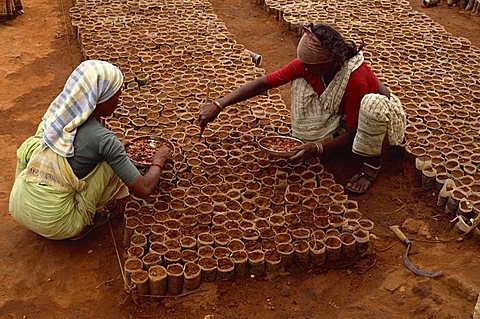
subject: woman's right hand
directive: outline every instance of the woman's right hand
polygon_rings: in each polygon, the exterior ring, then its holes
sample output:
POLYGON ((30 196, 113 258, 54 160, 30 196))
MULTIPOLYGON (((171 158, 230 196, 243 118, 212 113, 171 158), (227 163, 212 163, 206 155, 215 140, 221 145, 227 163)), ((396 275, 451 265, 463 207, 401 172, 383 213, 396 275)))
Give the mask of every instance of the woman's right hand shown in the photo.
POLYGON ((217 117, 221 110, 218 106, 212 103, 206 103, 201 106, 199 113, 199 124, 201 129, 205 128, 208 123, 212 121, 217 117))
POLYGON ((172 156, 172 152, 169 147, 165 146, 161 146, 154 156, 152 163, 154 163, 163 166, 166 160, 172 156))

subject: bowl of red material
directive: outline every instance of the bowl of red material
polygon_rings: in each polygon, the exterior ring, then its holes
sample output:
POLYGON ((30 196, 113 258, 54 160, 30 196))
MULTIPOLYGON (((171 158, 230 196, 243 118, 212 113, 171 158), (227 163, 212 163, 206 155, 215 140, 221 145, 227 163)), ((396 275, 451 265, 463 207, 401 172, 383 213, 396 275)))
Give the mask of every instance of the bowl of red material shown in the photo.
POLYGON ((162 146, 166 146, 170 149, 173 155, 175 149, 174 144, 168 140, 162 137, 154 135, 147 136, 142 136, 134 138, 129 142, 125 146, 126 154, 137 167, 146 168, 150 167, 152 163, 155 154, 162 146))
POLYGON ((279 136, 268 136, 261 138, 258 142, 259 148, 266 153, 274 156, 287 157, 292 156, 297 153, 296 147, 303 145, 302 141, 296 138, 287 136, 283 136, 277 135, 279 136))

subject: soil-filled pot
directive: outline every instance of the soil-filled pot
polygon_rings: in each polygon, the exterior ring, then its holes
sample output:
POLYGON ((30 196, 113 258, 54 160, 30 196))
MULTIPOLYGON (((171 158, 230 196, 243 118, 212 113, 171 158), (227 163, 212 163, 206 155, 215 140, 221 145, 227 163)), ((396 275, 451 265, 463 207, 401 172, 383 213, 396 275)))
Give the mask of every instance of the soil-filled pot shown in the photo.
POLYGON ((462 198, 459 203, 457 214, 462 216, 468 219, 473 218, 475 217, 473 211, 473 204, 466 198, 462 198))
POLYGON ((214 236, 210 233, 202 233, 198 235, 197 240, 197 248, 207 245, 213 246, 215 241, 214 240, 214 236))
POLYGON ((124 270, 126 283, 129 286, 125 288, 130 287, 132 283, 131 280, 131 275, 133 272, 141 270, 143 267, 143 263, 141 259, 134 257, 130 258, 128 258, 125 262, 124 266, 124 270))
POLYGON ((294 248, 292 244, 290 243, 281 243, 283 244, 278 244, 277 249, 277 251, 281 257, 282 263, 283 266, 288 267, 292 265, 294 261, 294 248))
POLYGON ((329 235, 324 239, 324 243, 326 248, 326 258, 327 262, 336 262, 340 260, 341 258, 341 242, 339 237, 335 235, 329 235))
POLYGON ((208 258, 212 257, 214 253, 214 249, 212 246, 208 245, 204 246, 203 246, 198 249, 198 254, 200 258, 208 258))
POLYGON ((319 240, 313 240, 309 242, 309 246, 310 252, 311 262, 316 266, 320 266, 324 264, 325 264, 326 256, 326 249, 324 244, 323 241, 319 240))
POLYGON ((436 187, 436 175, 437 173, 435 168, 431 167, 427 167, 422 170, 422 187, 424 190, 428 190, 432 189, 436 187))
POLYGON ((149 285, 148 281, 149 275, 148 277, 148 272, 144 270, 138 270, 131 273, 131 280, 132 284, 136 287, 137 293, 140 295, 149 295, 149 285))
POLYGON ((446 204, 449 198, 451 193, 455 187, 455 182, 451 179, 446 179, 444 183, 439 192, 437 200, 437 206, 441 207, 445 207, 446 204))
POLYGON ((179 250, 169 250, 165 253, 164 258, 166 267, 167 266, 171 264, 178 263, 180 263, 181 262, 182 254, 179 250))
POLYGON ((135 246, 133 246, 129 248, 128 247, 127 254, 129 258, 132 257, 142 258, 144 254, 144 251, 143 247, 135 246))
POLYGON ((217 259, 228 257, 230 255, 230 251, 225 247, 215 247, 214 250, 214 257, 217 259))
POLYGON ((137 246, 142 247, 145 251, 147 248, 147 243, 148 241, 146 236, 141 234, 135 234, 131 236, 130 243, 131 246, 137 246))
POLYGON ((142 259, 144 265, 144 269, 147 270, 149 270, 149 268, 155 265, 160 265, 162 261, 161 255, 157 253, 153 252, 149 252, 151 253, 146 254, 142 259))
POLYGON ((259 231, 257 229, 253 228, 248 228, 244 230, 243 239, 246 241, 256 241, 259 239, 260 235, 259 231))
POLYGON ((361 219, 359 220, 360 228, 367 231, 371 231, 372 230, 374 226, 374 222, 372 220, 368 219, 361 219))
POLYGON ((180 238, 180 244, 182 248, 183 249, 195 249, 197 242, 195 238, 190 236, 184 236, 180 238))
POLYGON ((184 265, 184 286, 185 290, 190 291, 197 289, 198 289, 201 284, 201 270, 200 266, 195 263, 191 262, 189 262, 184 265))
POLYGON ((214 245, 215 247, 219 247, 226 246, 230 239, 230 237, 225 233, 219 233, 214 236, 214 245))
POLYGON ((350 258, 354 257, 357 253, 356 246, 356 242, 355 238, 352 233, 348 232, 347 232, 340 234, 340 238, 342 245, 342 255, 345 257, 350 258))
POLYGON ((292 236, 288 233, 280 233, 276 235, 275 234, 274 240, 276 244, 291 243, 292 241, 292 236))
POLYGON ((293 240, 308 240, 310 236, 310 229, 304 228, 293 229, 292 234, 293 240))
POLYGON ((234 262, 229 258, 221 258, 217 260, 217 264, 218 274, 221 280, 224 281, 228 281, 232 279, 234 275, 234 262))
POLYGON ((353 233, 353 235, 355 238, 356 242, 357 250, 360 255, 364 254, 368 250, 369 246, 369 232, 365 230, 360 228, 353 233))
POLYGON ((201 270, 202 281, 207 282, 211 282, 215 281, 216 276, 217 272, 217 261, 214 259, 210 257, 203 257, 199 259, 198 264, 200 266, 201 270))
POLYGON ((248 259, 249 269, 252 274, 259 276, 264 274, 265 272, 265 253, 261 250, 255 250, 255 251, 248 253, 248 259))
POLYGON ((187 249, 182 251, 182 262, 185 264, 189 262, 196 262, 199 258, 199 256, 197 252, 196 251, 187 249))
POLYGON ((150 294, 153 295, 165 295, 167 291, 167 276, 166 269, 162 266, 156 265, 149 268, 149 284, 150 294))
POLYGON ((130 217, 126 219, 125 224, 123 236, 123 243, 124 247, 128 247, 130 243, 130 239, 134 232, 136 226, 140 225, 140 220, 136 217, 130 217))
POLYGON ((232 253, 237 251, 241 251, 244 250, 245 246, 243 242, 241 240, 237 239, 233 239, 229 241, 227 245, 227 249, 232 253))
POLYGON ((235 265, 235 273, 239 278, 248 274, 248 254, 243 250, 233 251, 231 258, 233 261, 235 265))
POLYGON ((182 265, 177 263, 175 263, 167 266, 167 289, 169 294, 173 295, 177 295, 182 293, 183 289, 183 279, 184 269, 182 265))
POLYGON ((294 259, 295 263, 302 264, 306 264, 308 263, 310 258, 308 241, 304 240, 298 240, 293 243, 294 251, 294 259))
POLYGON ((459 189, 456 188, 452 190, 445 206, 445 213, 451 215, 455 215, 458 209, 458 207, 460 200, 466 195, 459 189))
POLYGON ((269 251, 265 252, 265 263, 266 273, 268 274, 277 271, 281 268, 281 262, 282 260, 280 254, 275 250, 271 251, 269 251))

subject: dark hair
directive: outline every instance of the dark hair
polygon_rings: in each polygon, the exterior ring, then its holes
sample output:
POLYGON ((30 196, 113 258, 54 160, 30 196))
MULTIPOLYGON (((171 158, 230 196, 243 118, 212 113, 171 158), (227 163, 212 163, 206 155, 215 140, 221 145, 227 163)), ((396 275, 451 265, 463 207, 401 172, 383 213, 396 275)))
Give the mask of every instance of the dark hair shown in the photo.
POLYGON ((361 44, 358 49, 354 41, 345 41, 341 34, 333 28, 327 25, 323 24, 317 24, 315 25, 311 23, 308 26, 310 29, 327 49, 330 51, 335 61, 342 63, 346 61, 354 56, 364 47, 364 43, 363 38, 361 44))

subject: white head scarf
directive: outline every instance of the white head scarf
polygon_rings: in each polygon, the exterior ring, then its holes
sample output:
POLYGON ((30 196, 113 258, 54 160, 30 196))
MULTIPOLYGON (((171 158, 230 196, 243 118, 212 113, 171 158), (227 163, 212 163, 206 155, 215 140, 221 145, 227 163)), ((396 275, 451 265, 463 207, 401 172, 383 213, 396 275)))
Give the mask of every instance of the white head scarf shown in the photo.
POLYGON ((93 60, 88 60, 81 63, 72 73, 68 79, 63 90, 50 105, 43 117, 43 123, 44 135, 43 140, 46 145, 59 155, 65 157, 70 157, 74 155, 73 141, 74 141, 77 128, 87 120, 98 104, 106 101, 112 97, 121 87, 123 83, 123 76, 120 70, 115 66, 105 61, 93 60))

